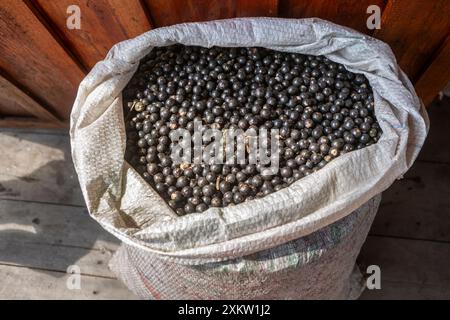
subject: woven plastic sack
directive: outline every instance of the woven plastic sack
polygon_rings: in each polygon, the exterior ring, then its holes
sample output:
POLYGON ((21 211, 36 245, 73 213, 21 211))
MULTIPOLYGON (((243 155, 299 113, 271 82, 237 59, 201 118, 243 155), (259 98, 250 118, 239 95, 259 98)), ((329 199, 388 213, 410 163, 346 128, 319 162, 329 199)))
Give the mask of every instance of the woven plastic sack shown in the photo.
POLYGON ((382 42, 347 28, 317 19, 244 18, 200 23, 182 24, 150 31, 136 38, 115 45, 104 60, 98 63, 81 83, 71 116, 71 130, 72 156, 89 212, 102 226, 129 246, 143 250, 163 260, 186 265, 201 265, 238 258, 275 247, 310 234, 343 218, 383 191, 404 174, 415 160, 427 134, 428 122, 425 110, 408 79, 399 68, 389 47, 382 42), (176 43, 205 46, 259 46, 275 50, 325 56, 331 60, 344 65, 350 71, 363 74, 368 78, 374 93, 376 116, 383 131, 380 141, 368 147, 342 155, 317 172, 295 182, 288 187, 262 198, 223 208, 211 208, 200 214, 192 214, 181 217, 176 216, 159 196, 124 159, 126 137, 125 133, 121 92, 137 69, 140 59, 150 52, 153 47, 170 45, 176 43))
POLYGON ((365 286, 364 278, 355 264, 355 260, 366 237, 377 211, 381 198, 379 194, 348 216, 322 229, 302 238, 247 256, 225 261, 189 266, 162 259, 157 255, 129 245, 122 245, 111 261, 109 265, 130 290, 142 299, 198 299, 202 300, 217 299, 357 299, 365 286))

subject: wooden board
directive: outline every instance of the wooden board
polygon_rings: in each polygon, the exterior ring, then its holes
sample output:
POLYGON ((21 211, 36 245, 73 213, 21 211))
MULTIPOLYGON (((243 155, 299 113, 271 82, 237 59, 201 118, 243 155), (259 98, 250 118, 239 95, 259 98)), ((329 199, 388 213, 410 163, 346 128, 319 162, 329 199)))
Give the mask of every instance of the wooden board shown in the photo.
POLYGON ((364 0, 360 1, 344 0, 337 1, 333 0, 317 0, 313 1, 297 0, 279 0, 279 12, 281 17, 296 18, 306 18, 317 17, 323 19, 358 30, 358 31, 371 34, 373 30, 368 30, 366 24, 367 19, 369 16, 366 11, 369 5, 378 5, 382 12, 386 2, 382 0, 364 0))
POLYGON ((69 139, 68 135, 54 134, 40 135, 3 131, 0 134, 0 161, 2 168, 0 175, 0 199, 7 199, 31 201, 68 204, 79 206, 85 206, 71 158, 69 139))
POLYGON ((415 86, 417 93, 427 107, 437 95, 439 91, 443 89, 450 81, 450 36, 448 36, 446 40, 439 50, 435 57, 432 61, 430 65, 425 72, 421 75, 419 80, 416 82, 415 86))
POLYGON ((447 37, 450 29, 450 2, 447 0, 436 0, 432 1, 424 0, 420 0, 412 2, 407 0, 400 0, 394 1, 390 0, 383 13, 383 17, 380 29, 375 32, 374 36, 388 43, 391 47, 401 67, 408 75, 413 82, 417 81, 421 73, 425 70, 431 59, 447 37))
POLYGON ((0 118, 0 128, 16 128, 39 129, 65 129, 65 132, 67 132, 69 127, 69 121, 60 122, 52 121, 51 122, 38 120, 38 119, 30 117, 9 117, 8 116, 0 118))
POLYGON ((231 0, 219 1, 199 0, 201 1, 185 0, 176 0, 172 1, 160 0, 144 0, 149 10, 152 22, 155 27, 159 27, 171 25, 179 23, 197 21, 202 21, 229 18, 233 17, 234 11, 234 7, 231 0))
POLYGON ((450 242, 450 221, 449 217, 450 207, 450 164, 446 164, 423 162, 417 161, 403 179, 396 181, 388 190, 383 193, 383 199, 381 203, 380 208, 370 232, 376 234, 419 239, 429 239, 450 242))
POLYGON ((0 115, 25 116, 33 116, 42 121, 56 123, 54 124, 59 124, 60 122, 54 115, 43 107, 5 78, 0 75, 0 115))
POLYGON ((69 290, 66 284, 70 275, 57 272, 39 270, 12 266, 0 265, 0 277, 2 281, 0 288, 0 299, 49 299, 53 300, 64 299, 138 299, 133 294, 128 291, 122 283, 115 279, 87 276, 81 276, 81 290, 69 290))
MULTIPOLYGON (((75 265, 80 268, 81 274, 115 279, 115 275, 108 269, 108 263, 112 256, 112 252, 105 251, 91 250, 82 248, 58 246, 53 246, 37 243, 26 243, 8 240, 0 242, 0 265, 4 265, 26 267, 42 270, 66 273, 69 267, 75 265)), ((5 231, 3 229, 2 233, 10 234, 14 231, 5 231)), ((20 236, 19 230, 14 232, 20 236)), ((28 238, 25 232, 21 233, 28 238)))
POLYGON ((379 298, 383 297, 383 286, 387 286, 387 291, 391 298, 393 297, 393 292, 396 292, 395 297, 399 299, 403 298, 403 293, 411 298, 419 294, 423 298, 432 298, 437 296, 441 299, 450 299, 450 267, 450 243, 439 243, 431 241, 418 241, 380 237, 369 236, 362 249, 359 259, 364 271, 368 265, 378 265, 381 270, 381 290, 376 290, 366 291, 365 297, 379 298), (401 284, 393 287, 392 283, 401 284), (419 288, 424 288, 423 292, 419 288))
POLYGON ((382 290, 370 290, 366 289, 360 297, 361 300, 448 300, 450 297, 450 288, 447 286, 421 284, 386 280, 382 282, 382 290))
POLYGON ((444 97, 442 101, 436 101, 427 109, 430 119, 430 129, 424 145, 419 155, 418 159, 424 161, 438 163, 446 163, 450 164, 450 141, 450 128, 448 119, 450 119, 450 97, 444 97))
POLYGON ((141 1, 137 0, 98 0, 94 1, 84 0, 77 1, 67 0, 54 1, 42 0, 36 0, 32 2, 49 23, 51 28, 62 38, 64 42, 70 49, 81 61, 84 66, 89 69, 93 67, 95 63, 104 58, 112 46, 118 42, 132 38, 150 30, 150 24, 146 16, 145 8, 141 5, 141 1), (68 29, 66 25, 68 7, 75 4, 80 8, 81 18, 81 29, 68 29))
POLYGON ((39 99, 38 103, 47 106, 49 110, 62 119, 68 119, 78 85, 85 74, 52 36, 23 1, 4 1, 0 7, 0 48, 1 52, 0 59, 0 69, 39 99))
POLYGON ((226 0, 222 1, 200 0, 173 0, 169 1, 165 0, 144 0, 147 6, 153 23, 155 27, 161 27, 185 22, 204 21, 237 17, 272 16, 276 16, 277 12, 278 1, 274 0, 250 1, 252 0, 226 0))
MULTIPOLYGON (((13 172, 17 184, 23 186, 14 188, 22 192, 19 196, 11 195, 17 200, 0 200, 0 274, 2 281, 0 288, 0 298, 21 298, 60 299, 64 298, 91 299, 105 298, 122 299, 134 298, 109 269, 108 264, 112 254, 117 248, 120 242, 104 230, 91 218, 83 207, 33 202, 33 198, 39 201, 47 199, 55 202, 71 200, 61 193, 57 195, 57 189, 65 189, 65 192, 79 194, 78 186, 73 183, 74 191, 65 188, 66 184, 71 185, 69 177, 75 173, 67 168, 70 163, 66 158, 69 154, 68 137, 63 135, 41 134, 10 132, 1 132, 0 137, 0 150, 9 150, 9 152, 0 152, 0 163, 8 164, 9 174, 13 172), (82 290, 67 290, 66 283, 68 276, 65 271, 72 265, 79 265, 82 276, 82 290), (44 163, 50 169, 43 175, 37 174, 28 175, 27 171, 37 167, 41 168, 44 163), (65 178, 52 186, 52 175, 53 170, 60 171, 65 178), (61 168, 58 161, 67 162, 61 168), (5 285, 9 286, 8 290, 3 289, 5 285), (31 282, 25 286, 26 281, 31 282)), ((2 185, 0 194, 14 193, 13 189, 6 188, 2 185)))
POLYGON ((20 202, 8 200, 0 200, 0 238, 2 243, 20 243, 24 245, 30 245, 37 244, 49 247, 62 247, 69 251, 72 247, 86 250, 107 251, 115 251, 120 242, 113 236, 107 232, 94 220, 89 215, 86 209, 69 206, 45 204, 30 202, 20 202))
POLYGON ((236 17, 270 17, 277 16, 278 12, 278 0, 261 0, 257 1, 251 0, 237 0, 236 5, 236 17))

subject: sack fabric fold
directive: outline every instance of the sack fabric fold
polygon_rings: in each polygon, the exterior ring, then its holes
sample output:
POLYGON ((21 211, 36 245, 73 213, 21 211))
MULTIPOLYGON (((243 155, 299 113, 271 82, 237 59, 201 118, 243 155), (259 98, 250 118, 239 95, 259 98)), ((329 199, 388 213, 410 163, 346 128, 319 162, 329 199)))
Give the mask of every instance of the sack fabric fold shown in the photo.
POLYGON ((428 117, 409 80, 400 69, 389 46, 378 40, 350 29, 318 19, 241 18, 200 23, 188 23, 152 30, 133 39, 119 43, 112 48, 105 59, 96 64, 80 85, 72 111, 70 133, 73 159, 81 187, 90 215, 106 229, 124 242, 125 246, 176 264, 197 266, 236 259, 283 245, 314 233, 343 219, 385 190, 411 167, 423 144, 428 131, 428 117), (204 212, 178 217, 158 195, 124 159, 126 140, 121 92, 136 71, 140 60, 155 47, 172 45, 177 43, 186 45, 236 47, 258 46, 280 51, 323 56, 346 67, 350 71, 364 74, 372 86, 375 102, 375 113, 383 133, 379 141, 369 147, 342 155, 320 170, 295 182, 288 187, 261 198, 223 208, 211 208, 204 212))

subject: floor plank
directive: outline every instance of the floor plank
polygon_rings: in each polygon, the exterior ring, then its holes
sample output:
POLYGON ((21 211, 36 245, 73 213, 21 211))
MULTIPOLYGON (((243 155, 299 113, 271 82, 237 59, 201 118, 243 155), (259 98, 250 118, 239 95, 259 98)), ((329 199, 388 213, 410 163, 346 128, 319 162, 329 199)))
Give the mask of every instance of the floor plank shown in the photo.
POLYGON ((399 298, 416 297, 420 294, 421 297, 430 299, 437 297, 444 299, 450 299, 450 244, 428 241, 405 239, 399 239, 387 237, 369 236, 363 247, 358 259, 362 270, 366 270, 368 265, 379 265, 381 272, 381 290, 366 290, 362 298, 390 298, 394 297, 399 298), (386 290, 386 296, 383 295, 386 290))
POLYGON ((365 290, 360 299, 363 300, 395 300, 399 299, 410 300, 445 300, 450 298, 450 288, 443 286, 437 286, 422 284, 409 283, 390 281, 383 281, 382 290, 365 290))
POLYGON ((108 267, 109 260, 120 242, 100 227, 88 214, 85 209, 78 207, 46 204, 5 200, 0 200, 0 278, 0 299, 34 299, 100 299, 104 298, 119 299, 134 298, 115 277, 108 267), (69 291, 65 285, 68 276, 67 271, 68 267, 74 265, 78 266, 82 275, 82 283, 86 285, 80 290, 69 291), (21 287, 26 280, 32 282, 30 287, 25 288, 21 287), (7 290, 9 282, 11 289, 7 290), (18 277, 18 282, 13 281, 18 277))
POLYGON ((117 280, 108 267, 108 262, 120 243, 117 239, 101 228, 87 213, 72 163, 70 153, 69 137, 61 133, 12 130, 1 130, 0 135, 0 164, 4 167, 0 174, 0 279, 0 299, 134 299, 135 297, 117 280), (68 290, 66 286, 67 268, 72 265, 79 265, 82 276, 82 290, 68 290))
POLYGON ((107 266, 108 262, 120 243, 119 241, 100 227, 88 214, 84 209, 75 207, 34 203, 22 203, 17 206, 17 201, 5 200, 0 200, 0 264, 21 266, 65 272, 69 266, 75 264, 80 267, 83 274, 95 275, 114 278, 107 266))
POLYGON ((450 163, 450 128, 449 124, 450 114, 450 97, 444 97, 442 101, 436 101, 426 109, 430 119, 430 130, 425 143, 419 155, 418 160, 433 162, 441 162, 450 163))
POLYGON ((52 245, 61 245, 71 247, 79 247, 87 249, 98 249, 115 250, 120 241, 106 231, 95 221, 89 215, 86 209, 79 207, 46 204, 27 202, 20 202, 8 200, 0 200, 0 242, 13 241, 27 243, 38 243, 52 245))
POLYGON ((48 271, 44 272, 27 268, 11 266, 0 265, 0 279, 3 279, 0 283, 0 299, 52 299, 50 300, 62 299, 136 299, 136 296, 129 292, 120 281, 115 279, 87 276, 81 276, 81 286, 80 290, 69 290, 66 284, 71 275, 48 271))
POLYGON ((108 269, 108 263, 112 256, 113 252, 105 250, 92 250, 81 248, 58 246, 53 246, 45 244, 35 243, 22 243, 11 241, 0 241, 0 265, 19 266, 48 271, 61 272, 59 276, 63 276, 70 266, 76 266, 80 268, 80 272, 85 275, 104 277, 115 279, 115 275, 108 269))
POLYGON ((450 221, 449 217, 450 211, 450 164, 433 163, 425 162, 416 162, 403 179, 397 181, 384 193, 380 208, 372 227, 370 233, 375 234, 420 239, 426 239, 450 242, 450 221))
POLYGON ((84 206, 84 202, 71 159, 69 137, 61 134, 44 134, 22 133, 15 131, 1 130, 0 135, 0 163, 2 167, 0 174, 0 199, 13 199, 30 201, 47 202, 71 205, 84 206))

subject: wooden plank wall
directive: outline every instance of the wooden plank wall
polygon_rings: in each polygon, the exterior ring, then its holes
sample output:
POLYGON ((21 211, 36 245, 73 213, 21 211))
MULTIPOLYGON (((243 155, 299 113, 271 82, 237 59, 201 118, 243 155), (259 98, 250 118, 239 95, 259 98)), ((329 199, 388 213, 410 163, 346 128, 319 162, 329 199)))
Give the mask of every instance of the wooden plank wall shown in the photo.
POLYGON ((148 30, 183 22, 200 21, 235 17, 272 16, 292 18, 319 17, 350 27, 378 38, 390 44, 402 68, 416 85, 421 96, 428 105, 450 79, 448 41, 450 26, 450 0, 313 0, 220 0, 67 0, 5 0, 0 3, 0 122, 0 126, 22 126, 67 127, 71 109, 79 82, 94 65, 104 57, 113 44, 136 36, 148 30), (374 32, 366 28, 367 6, 377 4, 382 10, 382 28, 374 32), (66 26, 68 5, 77 4, 81 10, 81 30, 69 30, 66 26), (20 96, 15 103, 12 99, 13 95, 20 96))
POLYGON ((0 8, 0 43, 1 47, 0 68, 2 73, 7 74, 7 78, 12 78, 27 90, 36 101, 41 104, 61 120, 67 120, 73 98, 76 93, 77 85, 83 77, 84 73, 67 52, 59 44, 24 2, 20 1, 2 1, 0 8))
POLYGON ((416 90, 418 94, 423 100, 426 105, 430 104, 433 100, 436 94, 435 88, 444 88, 449 81, 448 72, 450 69, 450 36, 447 37, 443 45, 441 46, 436 55, 432 60, 433 61, 425 71, 420 77, 420 78, 416 83, 416 90))
POLYGON ((57 32, 67 46, 79 60, 86 70, 92 68, 98 61, 103 59, 108 50, 116 43, 136 36, 150 30, 150 24, 143 6, 141 2, 136 0, 129 1, 119 0, 103 1, 105 0, 87 1, 61 0, 56 1, 46 0, 37 0, 32 2, 39 11, 49 22, 53 30, 57 32), (66 26, 66 11, 69 6, 76 3, 80 8, 82 16, 82 25, 80 30, 69 30, 66 26))
POLYGON ((369 5, 378 5, 382 11, 386 4, 384 0, 361 0, 357 1, 351 0, 339 0, 341 1, 325 0, 303 1, 301 0, 285 0, 280 2, 280 15, 284 17, 295 18, 299 18, 318 17, 342 25, 350 27, 364 33, 370 34, 373 32, 367 29, 366 22, 368 15, 366 11, 369 5))

